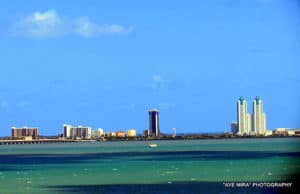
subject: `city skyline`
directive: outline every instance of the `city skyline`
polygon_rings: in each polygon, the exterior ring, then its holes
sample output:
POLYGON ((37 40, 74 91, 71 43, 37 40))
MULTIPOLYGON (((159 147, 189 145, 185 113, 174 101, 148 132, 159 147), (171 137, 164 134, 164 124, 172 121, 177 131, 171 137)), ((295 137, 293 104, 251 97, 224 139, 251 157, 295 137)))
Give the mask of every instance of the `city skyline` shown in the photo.
POLYGON ((155 107, 163 112, 163 121, 159 123, 161 129, 171 133, 173 128, 182 133, 215 133, 229 130, 231 121, 236 120, 235 103, 239 96, 250 99, 259 94, 264 100, 264 110, 268 113, 267 126, 271 129, 278 127, 299 128, 300 100, 299 84, 300 80, 300 46, 299 42, 300 26, 299 2, 295 0, 288 1, 282 0, 275 1, 249 0, 235 2, 226 0, 198 1, 157 1, 141 2, 136 0, 122 1, 101 1, 92 0, 88 2, 81 0, 74 2, 51 0, 40 2, 29 0, 25 2, 18 1, 17 6, 9 2, 2 2, 0 10, 3 15, 0 19, 0 62, 2 73, 0 77, 0 136, 10 136, 10 126, 39 126, 44 135, 58 134, 63 123, 72 123, 72 125, 87 125, 93 128, 101 127, 106 130, 137 128, 140 133, 149 126, 146 110, 155 107))
MULTIPOLYGON (((279 133, 286 133, 286 129, 288 129, 287 133, 291 133, 299 129, 298 127, 293 129, 288 127, 277 127, 273 129, 267 128, 266 122, 267 124, 266 114, 263 110, 263 103, 262 99, 258 96, 255 97, 252 104, 252 114, 248 112, 248 103, 246 99, 242 96, 237 100, 236 105, 237 121, 232 121, 230 125, 230 129, 225 129, 221 132, 225 134, 229 133, 239 136, 269 136, 273 134, 279 133)), ((171 133, 165 129, 162 133, 159 126, 159 109, 153 108, 148 111, 148 129, 140 129, 136 130, 135 128, 126 129, 122 128, 106 131, 102 128, 93 128, 88 126, 78 125, 77 127, 69 124, 63 124, 63 131, 57 131, 58 137, 63 137, 67 139, 78 138, 78 137, 86 139, 87 138, 91 138, 93 136, 99 137, 106 136, 116 136, 114 134, 123 133, 125 138, 125 134, 124 130, 128 132, 129 136, 135 136, 139 133, 145 136, 158 138, 166 134, 171 134, 176 133, 176 128, 171 128, 172 132, 171 133)), ((11 130, 11 134, 12 138, 17 137, 22 137, 29 136, 27 134, 36 134, 32 137, 37 137, 39 129, 38 127, 27 127, 25 126, 20 128, 12 127, 11 130), (36 132, 31 132, 34 130, 36 132)), ((208 132, 212 134, 215 132, 208 132)))

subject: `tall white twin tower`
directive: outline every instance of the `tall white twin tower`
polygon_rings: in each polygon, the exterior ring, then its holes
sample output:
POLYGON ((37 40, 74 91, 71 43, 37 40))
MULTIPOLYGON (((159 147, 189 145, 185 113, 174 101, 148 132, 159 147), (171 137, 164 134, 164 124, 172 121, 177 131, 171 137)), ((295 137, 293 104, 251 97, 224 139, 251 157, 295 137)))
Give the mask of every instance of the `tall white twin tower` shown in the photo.
POLYGON ((258 97, 255 97, 254 101, 253 102, 253 112, 252 117, 249 112, 248 114, 247 105, 247 101, 242 97, 240 97, 237 102, 237 135, 264 135, 266 132, 266 115, 263 111, 263 104, 262 100, 258 97))

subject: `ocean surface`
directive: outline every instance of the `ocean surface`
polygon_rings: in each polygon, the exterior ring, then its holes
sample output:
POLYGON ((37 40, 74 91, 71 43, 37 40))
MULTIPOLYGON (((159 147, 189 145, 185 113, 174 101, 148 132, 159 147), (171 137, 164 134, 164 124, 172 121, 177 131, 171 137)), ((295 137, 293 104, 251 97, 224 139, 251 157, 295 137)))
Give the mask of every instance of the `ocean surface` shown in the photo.
POLYGON ((258 138, 256 139, 229 139, 150 141, 130 141, 108 142, 38 144, 26 145, 0 145, 0 193, 14 193, 18 194, 25 193, 225 193, 296 193, 295 188, 300 169, 300 138, 258 138), (251 188, 247 187, 241 188, 229 188, 224 186, 223 182, 292 182, 293 186, 289 188, 251 188), (158 144, 157 148, 150 148, 149 144, 158 144))

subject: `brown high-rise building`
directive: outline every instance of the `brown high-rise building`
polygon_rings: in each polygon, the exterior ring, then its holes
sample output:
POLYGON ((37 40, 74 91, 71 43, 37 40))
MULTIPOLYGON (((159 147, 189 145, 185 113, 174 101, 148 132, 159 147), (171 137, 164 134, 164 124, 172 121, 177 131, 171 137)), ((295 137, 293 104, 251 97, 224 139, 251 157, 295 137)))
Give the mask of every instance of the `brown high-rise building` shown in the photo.
POLYGON ((38 128, 34 128, 26 127, 20 128, 12 127, 12 138, 20 138, 27 137, 29 136, 33 138, 37 138, 39 135, 39 130, 38 128))

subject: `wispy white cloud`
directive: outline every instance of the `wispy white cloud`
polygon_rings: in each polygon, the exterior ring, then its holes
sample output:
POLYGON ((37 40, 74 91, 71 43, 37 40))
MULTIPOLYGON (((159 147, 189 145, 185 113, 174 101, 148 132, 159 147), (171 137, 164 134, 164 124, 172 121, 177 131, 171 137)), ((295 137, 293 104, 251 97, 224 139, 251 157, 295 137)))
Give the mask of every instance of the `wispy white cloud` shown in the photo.
POLYGON ((66 17, 62 17, 54 10, 47 10, 49 11, 41 12, 37 11, 32 14, 21 19, 13 24, 12 29, 14 35, 36 37, 54 37, 70 35, 74 35, 83 37, 87 38, 92 37, 99 37, 107 35, 126 35, 134 31, 132 26, 127 27, 117 24, 99 24, 92 21, 87 17, 70 18, 66 17))
POLYGON ((39 37, 49 37, 63 35, 68 32, 67 28, 63 30, 64 26, 63 21, 57 14, 55 10, 49 10, 43 13, 37 11, 30 15, 20 19, 20 20, 13 24, 13 33, 16 35, 28 36, 39 37))
POLYGON ((154 89, 162 88, 166 86, 169 82, 168 80, 161 78, 163 77, 157 74, 156 74, 152 76, 152 80, 151 87, 154 89))
POLYGON ((102 25, 94 23, 91 21, 90 21, 88 17, 82 17, 75 21, 75 33, 82 36, 87 37, 99 36, 106 35, 124 35, 128 34, 133 31, 133 27, 129 27, 127 28, 121 25, 113 24, 110 25, 106 24, 102 24, 102 25))

